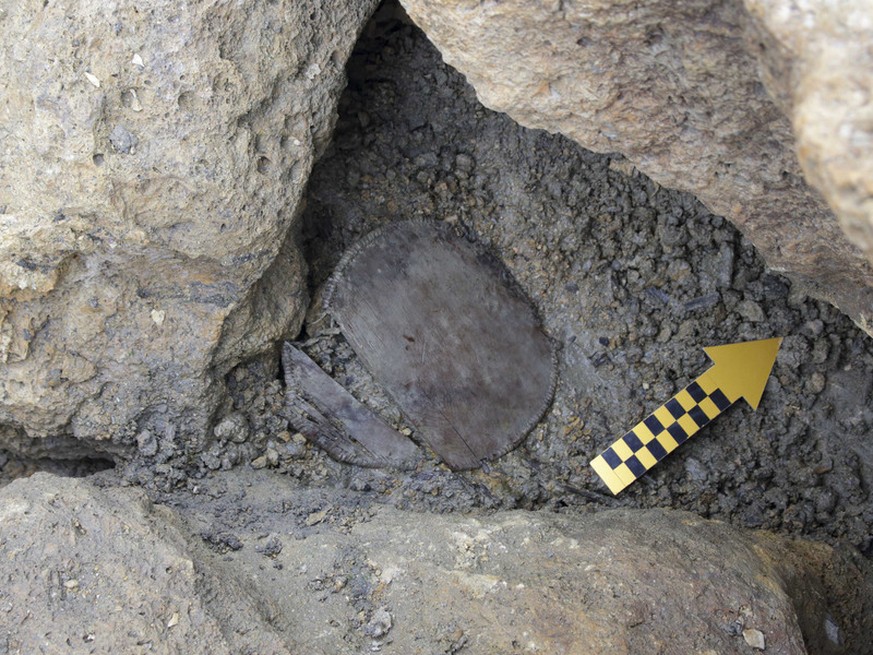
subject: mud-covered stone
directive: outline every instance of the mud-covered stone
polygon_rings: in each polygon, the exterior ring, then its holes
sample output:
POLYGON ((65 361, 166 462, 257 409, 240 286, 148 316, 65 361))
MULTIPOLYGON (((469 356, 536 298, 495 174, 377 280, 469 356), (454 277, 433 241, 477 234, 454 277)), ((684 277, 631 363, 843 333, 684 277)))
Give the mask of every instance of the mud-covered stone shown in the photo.
POLYGON ((337 98, 345 84, 344 63, 375 2, 342 0, 227 3, 150 1, 144 5, 79 2, 74 5, 29 1, 0 3, 0 306, 0 445, 27 453, 76 456, 95 448, 113 453, 132 453, 143 428, 198 451, 223 391, 223 375, 241 359, 269 349, 279 336, 297 331, 306 301, 304 266, 293 237, 298 203, 312 163, 332 132, 337 98))
POLYGON ((219 568, 257 579, 261 596, 279 608, 275 621, 296 651, 322 653, 375 651, 415 654, 454 652, 482 654, 528 653, 751 653, 746 637, 761 634, 768 653, 871 653, 868 635, 873 627, 873 573, 869 562, 855 553, 808 541, 790 541, 760 532, 747 532, 683 512, 619 510, 565 515, 517 511, 475 515, 411 513, 372 504, 373 495, 297 487, 284 476, 232 472, 206 484, 203 495, 174 498, 181 516, 197 530, 233 531, 243 547, 231 554, 211 555, 219 568), (282 547, 267 559, 263 552, 278 539, 282 547), (243 518, 232 510, 242 503, 247 509, 243 518))
POLYGON ((0 653, 60 652, 101 654, 146 652, 235 654, 249 652, 283 655, 289 652, 282 637, 269 625, 270 606, 250 587, 225 573, 218 576, 197 551, 206 548, 205 541, 191 542, 169 510, 151 504, 142 492, 132 489, 101 489, 81 480, 38 474, 14 482, 0 490, 0 574, 3 580, 0 592, 3 631, 0 637, 0 653))
POLYGON ((659 184, 695 194, 712 211, 730 219, 749 237, 773 269, 786 272, 816 295, 836 304, 869 333, 873 316, 873 269, 870 265, 871 229, 869 188, 871 102, 863 90, 869 87, 871 35, 860 4, 801 9, 788 2, 721 3, 707 0, 679 3, 655 0, 633 4, 608 1, 530 3, 522 0, 495 3, 403 0, 402 4, 451 65, 466 75, 484 105, 508 114, 521 124, 562 133, 595 152, 620 152, 659 184), (845 234, 822 196, 804 180, 804 170, 837 212, 845 234))
POLYGON ((141 492, 42 474, 16 481, 0 490, 0 570, 4 644, 10 653, 49 650, 89 653, 135 652, 147 643, 158 653, 350 653, 383 651, 413 655, 445 652, 496 653, 746 653, 763 642, 767 653, 871 653, 873 578, 870 563, 854 553, 811 542, 786 540, 764 533, 747 532, 681 512, 617 510, 571 515, 517 511, 475 515, 410 513, 373 504, 373 495, 296 486, 285 476, 239 469, 205 481, 199 493, 173 495, 173 510, 149 502, 141 492))

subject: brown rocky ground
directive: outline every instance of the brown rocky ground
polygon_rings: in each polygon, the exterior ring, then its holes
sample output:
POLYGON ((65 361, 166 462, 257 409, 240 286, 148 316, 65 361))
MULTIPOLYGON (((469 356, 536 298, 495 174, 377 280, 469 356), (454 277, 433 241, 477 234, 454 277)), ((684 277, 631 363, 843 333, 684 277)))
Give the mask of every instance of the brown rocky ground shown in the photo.
MULTIPOLYGON (((812 300, 765 266, 747 239, 691 196, 660 188, 619 156, 592 154, 561 137, 526 129, 478 104, 473 91, 402 14, 389 6, 377 14, 355 49, 333 141, 312 173, 300 239, 308 260, 313 301, 299 342, 327 371, 399 427, 409 427, 320 310, 317 293, 345 248, 387 221, 424 217, 446 220, 494 250, 529 294, 559 349, 559 385, 551 410, 520 448, 477 472, 452 473, 432 457, 411 473, 364 469, 335 462, 289 429, 283 406, 283 386, 273 358, 249 361, 225 380, 231 396, 205 453, 180 447, 176 424, 158 414, 131 438, 138 455, 93 478, 98 486, 42 476, 4 488, 2 552, 14 555, 0 602, 0 653, 25 652, 26 606, 7 599, 28 599, 82 652, 117 652, 121 644, 96 640, 109 631, 107 603, 146 608, 130 629, 131 646, 210 652, 282 652, 286 648, 349 653, 377 647, 412 652, 523 652, 528 637, 558 653, 574 619, 582 616, 608 652, 639 652, 654 634, 662 652, 753 652, 754 629, 763 633, 768 652, 837 652, 849 652, 845 636, 861 632, 871 614, 861 591, 867 564, 850 550, 873 556, 873 441, 873 342, 831 306, 812 300), (586 464, 594 454, 708 366, 701 346, 780 335, 786 337, 759 411, 738 404, 617 499, 604 489, 586 464), (634 515, 664 537, 669 548, 700 548, 700 565, 689 572, 671 558, 660 583, 711 585, 675 607, 695 608, 697 642, 677 632, 678 618, 652 599, 672 593, 646 577, 661 564, 651 540, 621 544, 621 538, 660 537, 639 528, 634 515), (759 528, 821 542, 803 545, 737 532, 734 528, 759 528), (597 582, 588 593, 577 576, 627 567, 627 578, 597 582), (676 508, 726 522, 723 526, 648 510, 676 508), (712 544, 730 544, 734 566, 716 565, 712 544), (488 619, 462 625, 448 616, 474 616, 484 606, 488 619), (423 608, 433 608, 433 623, 410 630, 423 608), (397 578, 385 579, 390 557, 404 563, 397 578), (114 487, 139 484, 159 506, 153 508, 140 493, 114 487), (429 589, 456 609, 427 605, 429 589), (124 546, 126 523, 143 543, 124 546), (189 604, 184 612, 159 599, 168 596, 189 604), (182 564, 173 582, 163 559, 182 564), (568 555, 573 539, 593 550, 568 555), (536 618, 554 607, 559 624, 536 618), (536 511, 489 516, 493 509, 536 511), (142 583, 121 588, 125 574, 142 583), (12 511, 24 497, 33 509, 12 511)), ((42 469, 82 476, 114 465, 110 459, 30 460, 0 452, 0 485, 42 469)))

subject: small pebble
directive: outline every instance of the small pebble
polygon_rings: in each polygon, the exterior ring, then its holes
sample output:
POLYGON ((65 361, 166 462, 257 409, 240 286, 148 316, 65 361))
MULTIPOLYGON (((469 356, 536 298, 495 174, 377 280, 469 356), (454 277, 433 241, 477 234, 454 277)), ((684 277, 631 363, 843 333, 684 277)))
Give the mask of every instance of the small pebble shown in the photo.
POLYGON ((143 456, 150 457, 156 455, 158 451, 158 442, 156 437, 148 430, 143 430, 136 436, 138 450, 143 456))
POLYGON ((255 547, 255 551, 267 557, 274 558, 281 553, 283 546, 281 542, 277 536, 273 535, 263 544, 255 547))
POLYGON ((365 634, 370 637, 376 639, 384 637, 391 629, 393 624, 391 615, 386 608, 381 607, 374 612, 364 630, 365 634))
POLYGON ((327 508, 323 510, 317 511, 310 514, 305 520, 305 525, 310 527, 315 525, 323 521, 327 515, 328 511, 327 508))
POLYGON ((657 336, 656 339, 659 343, 665 343, 669 341, 672 335, 672 329, 669 324, 665 323, 662 327, 657 336))
POLYGON ((809 334, 814 337, 820 337, 824 330, 824 322, 820 319, 814 319, 806 322, 803 327, 803 330, 809 334))
POLYGON ((765 643, 764 634, 756 629, 748 628, 743 630, 742 634, 744 639, 749 646, 758 650, 765 650, 765 643))
POLYGON ((311 81, 318 77, 322 71, 321 66, 317 63, 313 63, 308 66, 304 72, 305 77, 311 81))
POLYGON ((830 616, 828 616, 825 621, 825 631, 828 638, 833 644, 841 645, 842 641, 840 634, 840 630, 838 626, 830 616))
POLYGON ((135 136, 122 125, 116 125, 109 136, 110 145, 120 154, 129 154, 133 152, 138 142, 135 136))
POLYGON ((837 497, 833 490, 824 487, 818 494, 815 499, 815 508, 818 513, 828 516, 833 511, 836 506, 837 501, 837 497))
POLYGON ((742 300, 737 306, 737 311, 743 318, 751 322, 760 322, 765 320, 765 315, 763 310, 759 304, 751 300, 742 300))
POLYGON ((150 314, 153 321, 158 327, 162 326, 166 316, 166 312, 162 310, 152 310, 150 314))
POLYGON ((813 346, 811 359, 813 363, 820 364, 824 363, 827 359, 830 351, 830 345, 828 341, 823 339, 816 339, 813 346))
POLYGON ((228 415, 217 424, 213 430, 213 434, 217 439, 231 441, 235 443, 242 443, 246 442, 250 435, 250 431, 248 423, 244 415, 238 412, 235 412, 228 415))
POLYGON ((466 173, 471 173, 475 166, 475 161, 470 155, 463 153, 459 153, 455 158, 455 167, 460 170, 466 173))
POLYGON ((129 89, 122 99, 127 101, 126 105, 134 112, 141 112, 143 108, 139 100, 137 93, 134 89, 129 89))
POLYGON ((698 460, 692 457, 688 457, 685 461, 685 468, 689 478, 695 482, 702 482, 706 480, 708 476, 708 472, 705 466, 698 460))
POLYGON ((292 440, 285 444, 285 455, 294 459, 299 459, 305 456, 306 452, 305 444, 301 444, 292 440))
POLYGON ((820 372, 814 372, 806 382, 805 385, 805 390, 810 393, 817 394, 821 393, 824 389, 826 385, 826 377, 820 372))
POLYGON ((201 460, 208 469, 213 470, 217 470, 221 468, 221 458, 215 448, 209 452, 201 454, 201 460))

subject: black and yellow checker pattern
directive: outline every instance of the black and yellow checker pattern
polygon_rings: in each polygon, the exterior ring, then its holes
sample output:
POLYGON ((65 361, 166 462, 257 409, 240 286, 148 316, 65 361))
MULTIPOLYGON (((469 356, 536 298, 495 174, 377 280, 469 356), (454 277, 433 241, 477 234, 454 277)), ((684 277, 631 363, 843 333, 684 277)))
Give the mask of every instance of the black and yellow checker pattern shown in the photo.
POLYGON ((645 473, 732 404, 737 399, 728 397, 716 384, 708 373, 704 373, 616 441, 593 460, 591 465, 613 494, 618 493, 645 473))

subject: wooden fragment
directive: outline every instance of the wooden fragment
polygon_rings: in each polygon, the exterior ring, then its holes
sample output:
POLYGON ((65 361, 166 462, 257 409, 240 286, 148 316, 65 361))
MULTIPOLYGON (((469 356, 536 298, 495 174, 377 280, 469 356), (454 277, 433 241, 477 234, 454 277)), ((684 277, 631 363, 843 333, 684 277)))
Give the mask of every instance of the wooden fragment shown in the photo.
POLYGON ((286 383, 286 401, 292 426, 338 461, 371 467, 391 467, 401 469, 412 469, 420 458, 420 451, 412 441, 389 426, 326 373, 304 353, 286 342, 283 349, 283 365, 286 383))

